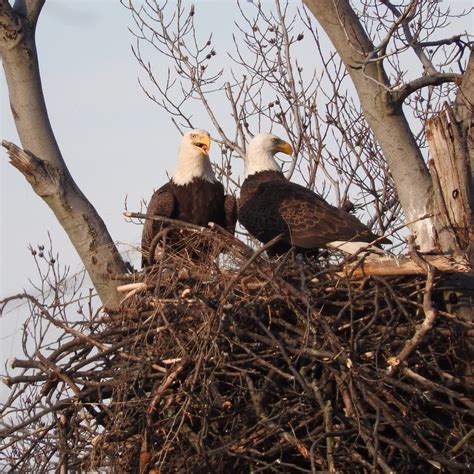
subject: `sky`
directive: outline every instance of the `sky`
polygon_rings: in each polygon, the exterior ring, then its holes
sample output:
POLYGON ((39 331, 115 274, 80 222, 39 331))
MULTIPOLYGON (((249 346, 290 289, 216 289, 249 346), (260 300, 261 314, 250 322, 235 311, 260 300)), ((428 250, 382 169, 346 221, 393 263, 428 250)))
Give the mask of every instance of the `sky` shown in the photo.
MULTIPOLYGON (((136 79, 141 71, 130 49, 133 38, 127 28, 132 25, 130 13, 116 0, 47 0, 39 21, 37 31, 37 43, 43 87, 51 123, 64 158, 76 182, 103 218, 114 240, 139 245, 141 228, 125 221, 122 215, 126 198, 130 210, 138 210, 141 198, 149 199, 152 191, 168 179, 166 173, 172 174, 180 138, 179 133, 165 112, 145 96, 136 79)), ((73 268, 80 268, 80 263, 69 241, 47 206, 36 196, 27 182, 9 163, 3 148, 0 152, 1 249, 0 298, 28 286, 28 278, 33 275, 35 266, 27 245, 47 244, 49 230, 55 251, 73 268)), ((10 110, 4 74, 0 76, 1 100, 1 138, 19 144, 10 110)), ((200 1, 199 6, 204 18, 232 18, 233 1, 200 1)), ((231 30, 220 22, 213 22, 213 33, 220 38, 222 50, 231 43, 231 30)), ((210 130, 211 126, 207 118, 199 127, 210 130)))
MULTIPOLYGON (((137 248, 141 238, 141 226, 128 223, 122 215, 125 199, 129 210, 139 210, 141 198, 148 200, 154 190, 163 184, 173 172, 181 135, 165 112, 145 96, 136 79, 142 72, 130 49, 133 38, 128 29, 132 24, 130 13, 116 0, 47 0, 38 22, 36 38, 43 87, 50 120, 65 161, 76 182, 101 215, 113 239, 122 251, 137 248)), ((36 266, 28 247, 42 245, 48 248, 50 236, 54 252, 59 254, 59 262, 70 267, 70 275, 82 270, 81 262, 68 238, 49 208, 34 192, 22 175, 9 164, 3 147, 0 151, 0 299, 31 289, 30 279, 39 283, 36 266)), ((27 306, 10 305, 0 320, 0 374, 6 360, 17 354, 23 323, 28 314, 27 306)), ((213 34, 219 38, 222 51, 231 45, 231 28, 220 20, 226 17, 231 24, 235 5, 232 1, 197 1, 203 19, 214 25, 213 34)), ((0 138, 20 144, 11 114, 3 68, 0 77, 0 103, 1 107, 0 138)), ((139 263, 139 253, 135 251, 130 254, 131 262, 139 263)), ((198 126, 210 130, 210 123, 205 120, 198 126)), ((211 156, 219 150, 216 145, 211 151, 211 156)))
MULTIPOLYGON (((141 198, 148 199, 154 189, 164 183, 173 171, 180 135, 165 112, 147 98, 137 82, 140 69, 130 49, 133 38, 127 28, 132 25, 130 14, 117 0, 47 0, 39 21, 37 31, 37 44, 44 91, 51 122, 64 158, 76 182, 103 218, 114 240, 124 244, 119 247, 123 250, 139 246, 142 227, 126 222, 122 215, 125 199, 130 210, 139 210, 141 198)), ((82 269, 81 263, 67 237, 46 204, 36 196, 22 175, 8 163, 5 151, 0 149, 0 299, 30 288, 29 277, 37 280, 34 260, 28 250, 29 245, 48 244, 49 235, 62 263, 70 266, 73 273, 82 269)), ((233 22, 237 14, 234 0, 195 0, 195 4, 206 32, 212 32, 219 46, 220 60, 225 61, 225 51, 232 49, 233 22)), ((17 308, 0 317, 0 365, 14 353, 26 312, 26 308, 17 308)), ((0 138, 19 144, 10 110, 3 72, 0 76, 0 103, 1 107, 0 138)), ((208 119, 204 119, 199 128, 213 129, 208 119)), ((472 3, 453 0, 452 4, 467 7, 472 3)), ((138 262, 138 252, 132 253, 132 261, 138 262)), ((217 151, 216 145, 211 151, 211 160, 217 151)))

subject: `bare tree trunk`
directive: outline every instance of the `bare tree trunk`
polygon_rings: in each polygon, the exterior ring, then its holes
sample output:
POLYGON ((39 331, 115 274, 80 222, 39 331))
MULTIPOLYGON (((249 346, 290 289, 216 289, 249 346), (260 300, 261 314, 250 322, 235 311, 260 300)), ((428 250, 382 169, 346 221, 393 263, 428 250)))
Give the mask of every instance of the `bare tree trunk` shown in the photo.
POLYGON ((434 219, 421 219, 427 215, 433 214, 433 197, 431 177, 402 109, 402 101, 394 101, 389 90, 389 83, 381 61, 370 61, 374 46, 362 26, 358 18, 347 0, 304 0, 305 4, 317 19, 326 32, 344 63, 357 91, 365 117, 375 136, 385 156, 394 180, 400 201, 408 222, 417 221, 410 226, 416 237, 416 241, 421 251, 430 251, 436 247, 439 239, 444 248, 449 247, 451 235, 444 236, 443 226, 438 226, 434 219))
POLYGON ((459 141, 458 145, 464 152, 467 156, 467 164, 469 171, 467 178, 468 186, 468 197, 470 204, 470 254, 471 264, 474 268, 474 139, 473 135, 474 123, 474 116, 473 112, 474 108, 474 49, 471 49, 470 58, 459 89, 454 106, 454 111, 456 115, 459 133, 457 135, 459 141))
MULTIPOLYGON (((462 171, 458 171, 460 175, 460 187, 463 187, 462 192, 456 193, 451 193, 450 198, 456 197, 456 201, 462 197, 462 202, 458 204, 458 209, 462 219, 465 223, 464 234, 458 237, 462 241, 463 235, 468 246, 464 250, 470 259, 471 269, 470 274, 454 274, 444 282, 447 288, 452 290, 447 298, 450 302, 450 310, 461 318, 470 321, 474 321, 474 189, 474 147, 473 130, 474 78, 474 50, 471 49, 470 58, 459 89, 454 105, 449 117, 450 123, 445 125, 450 146, 456 156, 456 161, 460 162, 462 166, 456 166, 457 170, 461 167, 462 171)), ((466 337, 466 351, 470 351, 471 356, 474 355, 474 339, 466 337)), ((469 375, 472 377, 472 367, 469 375)))
POLYGON ((102 302, 107 308, 112 309, 118 307, 119 297, 116 289, 117 281, 109 279, 112 274, 120 274, 126 272, 126 266, 108 232, 103 220, 75 183, 63 159, 50 124, 43 94, 35 42, 35 26, 45 0, 18 0, 12 8, 7 0, 0 0, 0 50, 8 86, 11 109, 24 151, 8 143, 3 143, 9 152, 12 164, 22 172, 34 190, 50 207, 67 233, 84 264, 102 302))
POLYGON ((472 176, 470 168, 470 162, 465 138, 461 125, 456 119, 452 107, 446 105, 444 110, 435 117, 427 121, 426 128, 426 135, 430 150, 430 166, 438 208, 439 217, 444 223, 444 227, 452 233, 452 238, 456 246, 456 254, 468 253, 474 237, 473 216, 474 203, 472 199, 472 176))

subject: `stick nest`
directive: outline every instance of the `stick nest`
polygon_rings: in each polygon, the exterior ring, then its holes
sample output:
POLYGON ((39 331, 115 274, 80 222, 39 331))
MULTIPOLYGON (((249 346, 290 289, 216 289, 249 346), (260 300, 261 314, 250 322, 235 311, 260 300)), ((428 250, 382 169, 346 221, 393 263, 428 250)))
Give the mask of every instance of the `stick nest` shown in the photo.
POLYGON ((12 368, 23 368, 22 374, 3 379, 14 390, 3 410, 3 462, 14 470, 65 468, 71 472, 103 469, 114 472, 341 472, 472 471, 472 393, 473 383, 467 346, 474 325, 451 315, 436 299, 440 280, 429 271, 426 277, 370 278, 360 281, 337 277, 323 259, 310 263, 291 257, 274 262, 253 253, 241 243, 217 230, 196 231, 181 230, 190 248, 199 241, 206 254, 200 257, 165 247, 157 263, 134 276, 135 286, 126 296, 119 313, 97 314, 92 318, 66 316, 59 301, 56 306, 23 294, 31 307, 30 329, 25 328, 24 359, 13 360, 12 368), (60 329, 57 345, 36 340, 32 351, 27 340, 42 323, 60 329))

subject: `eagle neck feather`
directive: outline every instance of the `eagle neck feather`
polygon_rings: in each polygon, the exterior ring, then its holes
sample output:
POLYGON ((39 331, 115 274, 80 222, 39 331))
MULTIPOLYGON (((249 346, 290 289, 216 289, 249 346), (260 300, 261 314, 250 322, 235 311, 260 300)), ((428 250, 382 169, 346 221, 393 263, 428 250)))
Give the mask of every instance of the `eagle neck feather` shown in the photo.
POLYGON ((188 184, 195 178, 200 178, 206 181, 213 183, 217 181, 212 168, 211 162, 208 156, 197 150, 191 145, 184 144, 180 147, 175 172, 172 178, 173 182, 178 185, 183 185, 188 184))
POLYGON ((250 146, 245 162, 244 169, 246 178, 257 173, 265 171, 274 171, 281 172, 280 167, 276 161, 272 152, 265 150, 252 150, 250 146))

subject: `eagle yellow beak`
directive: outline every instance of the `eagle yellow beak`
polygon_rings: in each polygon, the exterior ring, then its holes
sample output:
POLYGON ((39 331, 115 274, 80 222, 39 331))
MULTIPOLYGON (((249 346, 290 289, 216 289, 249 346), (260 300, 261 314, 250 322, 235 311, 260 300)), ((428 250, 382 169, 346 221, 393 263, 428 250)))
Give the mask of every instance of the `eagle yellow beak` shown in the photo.
POLYGON ((193 145, 199 148, 207 155, 209 152, 211 144, 210 136, 206 134, 196 134, 192 141, 193 145))
POLYGON ((280 141, 276 146, 275 148, 276 152, 281 152, 291 156, 293 154, 293 150, 291 145, 287 142, 283 140, 280 140, 280 141))

